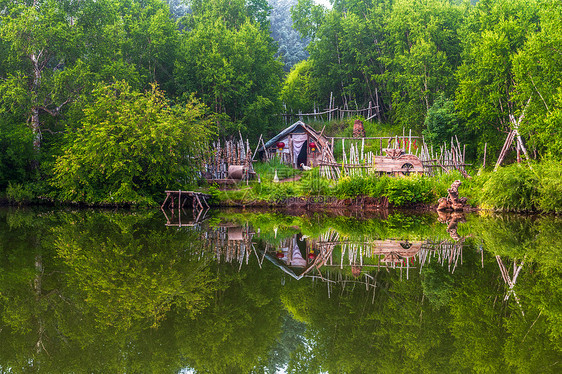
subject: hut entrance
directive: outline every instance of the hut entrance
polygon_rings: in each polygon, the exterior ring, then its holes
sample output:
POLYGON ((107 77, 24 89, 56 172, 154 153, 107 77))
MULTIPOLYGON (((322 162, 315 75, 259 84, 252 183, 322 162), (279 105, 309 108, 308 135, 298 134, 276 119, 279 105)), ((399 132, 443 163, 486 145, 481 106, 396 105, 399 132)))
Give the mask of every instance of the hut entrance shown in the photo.
POLYGON ((307 157, 308 141, 305 141, 302 147, 301 148, 297 158, 297 162, 296 166, 299 167, 300 167, 301 163, 305 165, 307 165, 307 157))

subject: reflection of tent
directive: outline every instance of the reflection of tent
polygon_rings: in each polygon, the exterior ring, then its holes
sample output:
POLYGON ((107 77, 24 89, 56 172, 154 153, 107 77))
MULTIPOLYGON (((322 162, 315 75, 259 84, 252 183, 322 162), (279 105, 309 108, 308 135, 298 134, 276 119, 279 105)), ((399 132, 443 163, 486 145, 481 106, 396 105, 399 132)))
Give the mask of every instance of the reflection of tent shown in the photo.
POLYGON ((278 250, 279 256, 277 257, 287 265, 291 267, 296 267, 303 268, 307 266, 307 261, 303 257, 297 243, 297 239, 296 234, 293 238, 292 243, 289 244, 289 247, 283 247, 278 250))
POLYGON ((307 165, 311 162, 313 156, 317 158, 321 157, 323 147, 328 145, 328 141, 326 137, 322 136, 311 127, 303 122, 298 121, 281 132, 266 143, 259 151, 262 158, 269 158, 276 154, 281 156, 282 161, 295 167, 299 167, 301 163, 307 165), (315 145, 315 152, 313 153, 309 145, 312 141, 315 145), (281 152, 279 151, 278 144, 281 143, 285 144, 281 152))
POLYGON ((290 238, 283 241, 283 243, 276 248, 268 248, 266 247, 264 256, 274 264, 287 274, 296 279, 300 279, 308 272, 310 267, 314 265, 314 260, 309 257, 310 253, 309 242, 299 241, 300 235, 296 234, 290 238), (304 248, 299 248, 299 242, 303 244, 304 248), (277 253, 273 255, 272 250, 273 250, 277 253))

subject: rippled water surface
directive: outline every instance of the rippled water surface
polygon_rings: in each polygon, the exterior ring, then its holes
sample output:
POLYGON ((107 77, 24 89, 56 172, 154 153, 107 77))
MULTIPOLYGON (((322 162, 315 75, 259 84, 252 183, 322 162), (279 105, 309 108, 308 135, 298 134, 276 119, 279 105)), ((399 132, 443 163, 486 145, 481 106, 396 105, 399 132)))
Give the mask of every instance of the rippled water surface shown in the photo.
POLYGON ((443 373, 489 372, 562 373, 562 219, 550 216, 538 217, 519 216, 410 214, 403 212, 380 212, 370 216, 353 213, 286 214, 270 212, 213 211, 194 216, 191 212, 66 210, 0 209, 0 372, 19 373, 394 373, 406 372, 443 373))

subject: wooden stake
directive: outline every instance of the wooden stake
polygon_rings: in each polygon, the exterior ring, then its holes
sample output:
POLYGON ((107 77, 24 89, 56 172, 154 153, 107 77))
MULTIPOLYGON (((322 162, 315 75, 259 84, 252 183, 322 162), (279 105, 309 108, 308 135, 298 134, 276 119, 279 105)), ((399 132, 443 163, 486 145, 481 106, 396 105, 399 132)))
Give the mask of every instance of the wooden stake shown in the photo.
POLYGON ((409 132, 409 136, 408 149, 408 154, 411 154, 411 144, 412 132, 410 128, 409 132))
POLYGON ((484 152, 483 167, 484 170, 486 166, 486 156, 487 146, 487 142, 485 143, 484 152))

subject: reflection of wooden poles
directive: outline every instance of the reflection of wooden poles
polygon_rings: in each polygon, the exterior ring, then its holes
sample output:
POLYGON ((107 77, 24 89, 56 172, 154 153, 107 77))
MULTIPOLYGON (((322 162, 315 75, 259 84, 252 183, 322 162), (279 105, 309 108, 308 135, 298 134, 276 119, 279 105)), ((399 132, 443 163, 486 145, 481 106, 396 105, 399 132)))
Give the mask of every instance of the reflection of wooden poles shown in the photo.
POLYGON ((175 214, 176 210, 174 209, 171 210, 171 216, 168 216, 165 209, 161 208, 161 210, 164 215, 166 219, 166 226, 175 226, 179 227, 188 226, 196 226, 207 218, 207 214, 211 208, 206 208, 193 210, 193 221, 188 223, 182 223, 182 211, 185 215, 185 211, 182 207, 177 210, 178 214, 178 223, 171 223, 175 218, 175 214))
POLYGON ((508 300, 511 294, 513 294, 515 299, 521 310, 522 315, 524 316, 524 312, 520 303, 520 301, 514 290, 515 283, 525 261, 524 262, 524 258, 518 266, 516 262, 518 261, 514 260, 514 271, 513 278, 510 277, 508 271, 499 255, 497 255, 496 258, 503 280, 507 284, 509 288, 504 298, 504 302, 508 300))

